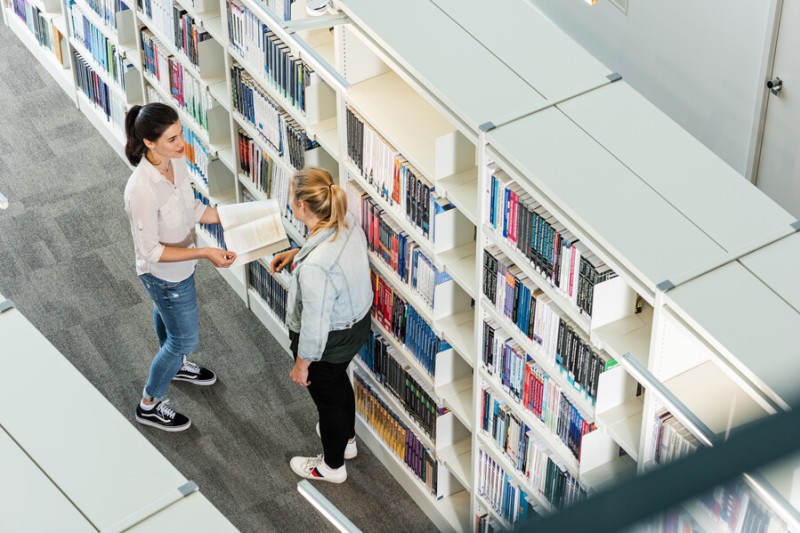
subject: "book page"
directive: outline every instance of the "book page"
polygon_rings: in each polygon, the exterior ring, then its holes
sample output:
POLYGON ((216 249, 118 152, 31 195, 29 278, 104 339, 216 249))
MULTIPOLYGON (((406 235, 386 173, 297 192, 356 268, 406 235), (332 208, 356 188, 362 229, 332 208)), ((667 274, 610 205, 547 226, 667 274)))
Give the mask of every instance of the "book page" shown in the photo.
POLYGON ((288 248, 290 245, 284 228, 277 201, 273 200, 227 205, 218 207, 219 216, 224 230, 224 235, 227 248, 237 253, 237 258, 231 266, 243 265, 269 254, 288 248))
POLYGON ((280 208, 276 199, 265 200, 225 205, 221 205, 217 207, 221 223, 227 234, 228 230, 258 219, 268 217, 273 214, 277 214, 280 218, 280 208))

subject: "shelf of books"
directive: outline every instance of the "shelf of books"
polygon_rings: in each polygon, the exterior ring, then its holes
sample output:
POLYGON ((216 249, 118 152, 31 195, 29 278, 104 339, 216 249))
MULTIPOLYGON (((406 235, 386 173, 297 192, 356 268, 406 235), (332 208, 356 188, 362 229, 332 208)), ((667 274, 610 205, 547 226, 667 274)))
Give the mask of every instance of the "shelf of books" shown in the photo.
POLYGON ((334 110, 335 92, 299 54, 296 40, 289 37, 278 22, 261 5, 249 0, 239 1, 235 0, 227 4, 227 14, 230 39, 227 51, 234 60, 239 63, 252 79, 269 93, 271 98, 298 126, 313 136, 315 132, 309 130, 309 124, 316 124, 326 116, 319 115, 320 110, 319 103, 323 103, 324 111, 334 110))
POLYGON ((354 367, 354 387, 356 396, 357 428, 359 435, 423 510, 429 515, 441 531, 468 531, 470 494, 450 472, 449 467, 463 475, 463 469, 454 450, 461 450, 464 436, 451 425, 452 416, 447 413, 437 415, 431 411, 425 418, 435 424, 436 444, 446 451, 445 455, 452 466, 446 467, 432 443, 430 437, 421 431, 418 423, 408 424, 411 415, 393 399, 394 393, 388 393, 372 378, 372 372, 364 361, 370 361, 370 356, 362 351, 362 357, 354 367))
MULTIPOLYGON (((523 434, 542 443, 543 453, 573 479, 579 489, 575 495, 590 493, 637 471, 644 407, 639 384, 614 358, 633 350, 647 360, 653 311, 628 284, 548 208, 539 201, 539 191, 526 178, 500 165, 488 164, 483 189, 484 220, 481 224, 483 241, 481 310, 484 316, 483 365, 480 372, 484 394, 483 430, 493 430, 498 422, 524 426, 523 434)), ((539 483, 535 469, 530 475, 533 483, 539 483)), ((511 448, 518 454, 520 445, 512 441, 511 448)))
MULTIPOLYGON (((792 477, 798 457, 794 456, 770 466, 772 473, 781 472, 772 478, 770 483, 762 484, 764 477, 746 475, 724 486, 716 488, 708 494, 683 504, 680 512, 686 514, 704 531, 784 531, 796 529, 798 514, 796 497, 791 499, 791 483, 785 483, 787 476, 792 477), (782 491, 773 492, 776 487, 789 488, 787 494, 790 498, 783 499, 782 491)), ((653 465, 662 465, 680 458, 702 446, 701 441, 670 412, 660 407, 654 419, 654 444, 653 465)))
POLYGON ((290 354, 288 330, 286 326, 286 305, 289 287, 288 273, 273 273, 269 265, 269 261, 258 260, 250 263, 245 267, 247 271, 248 300, 250 308, 280 345, 290 354))
MULTIPOLYGON (((93 44, 105 40, 110 44, 109 50, 113 49, 117 54, 134 63, 139 71, 141 68, 136 47, 134 27, 134 17, 133 13, 126 4, 120 1, 95 4, 96 8, 89 2, 85 0, 69 0, 65 3, 68 11, 73 11, 79 14, 83 20, 78 27, 72 26, 79 31, 90 30, 91 36, 89 41, 93 44)), ((78 36, 80 32, 74 32, 73 35, 78 36)))
POLYGON ((75 101, 75 86, 71 70, 70 59, 71 54, 63 16, 57 6, 53 12, 47 12, 23 0, 14 0, 6 5, 8 26, 24 44, 37 60, 61 87, 71 100, 75 101))

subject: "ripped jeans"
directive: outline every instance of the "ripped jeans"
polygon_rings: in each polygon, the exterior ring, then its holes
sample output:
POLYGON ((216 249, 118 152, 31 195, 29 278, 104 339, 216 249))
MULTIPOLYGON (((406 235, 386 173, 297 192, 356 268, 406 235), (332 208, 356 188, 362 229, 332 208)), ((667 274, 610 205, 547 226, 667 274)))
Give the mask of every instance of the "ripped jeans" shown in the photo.
POLYGON ((138 277, 154 303, 153 321, 160 348, 151 365, 148 378, 143 395, 146 400, 160 401, 164 396, 169 385, 183 364, 183 358, 194 351, 199 341, 198 305, 196 295, 194 272, 189 278, 179 282, 170 282, 162 280, 150 274, 144 274, 138 277))

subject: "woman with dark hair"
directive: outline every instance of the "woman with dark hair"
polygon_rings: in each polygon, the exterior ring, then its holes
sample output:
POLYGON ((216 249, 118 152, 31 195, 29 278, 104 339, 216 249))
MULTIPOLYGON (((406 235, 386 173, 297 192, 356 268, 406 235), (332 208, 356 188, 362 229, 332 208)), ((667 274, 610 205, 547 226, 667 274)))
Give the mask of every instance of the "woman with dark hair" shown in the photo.
POLYGON ((316 168, 305 168, 295 173, 290 182, 289 199, 294 216, 309 228, 310 236, 302 248, 276 254, 271 266, 275 272, 293 263, 293 272, 287 305, 287 323, 295 364, 290 374, 291 379, 300 386, 307 387, 318 410, 319 422, 317 429, 322 441, 323 454, 313 457, 293 457, 289 463, 293 471, 304 478, 340 483, 346 480, 347 476, 344 460, 357 456, 355 436, 355 398, 347 372, 348 365, 368 337, 370 329, 369 311, 373 298, 365 234, 347 210, 347 198, 344 190, 334 183, 327 170, 316 168))
POLYGON ((198 344, 198 311, 194 275, 197 259, 207 259, 219 268, 230 266, 236 257, 235 252, 214 248, 195 248, 195 227, 196 223, 220 223, 216 208, 206 206, 194 197, 184 153, 184 140, 178 114, 172 107, 157 102, 143 106, 133 106, 124 118, 127 140, 125 151, 129 162, 136 167, 126 186, 124 194, 125 209, 130 221, 136 257, 136 270, 141 282, 154 304, 153 321, 160 348, 151 365, 143 396, 135 411, 137 422, 171 432, 186 430, 191 424, 189 418, 175 411, 164 397, 171 381, 186 381, 198 385, 212 385, 217 375, 187 359, 198 344))

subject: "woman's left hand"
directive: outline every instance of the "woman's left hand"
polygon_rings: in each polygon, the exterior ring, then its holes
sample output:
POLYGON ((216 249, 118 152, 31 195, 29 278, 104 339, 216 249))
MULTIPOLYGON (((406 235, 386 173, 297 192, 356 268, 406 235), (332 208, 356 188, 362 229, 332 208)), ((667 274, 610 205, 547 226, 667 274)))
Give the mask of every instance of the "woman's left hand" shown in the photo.
POLYGON ((297 361, 289 375, 292 380, 300 386, 307 387, 311 384, 308 380, 308 367, 310 363, 301 359, 298 357, 297 361))

